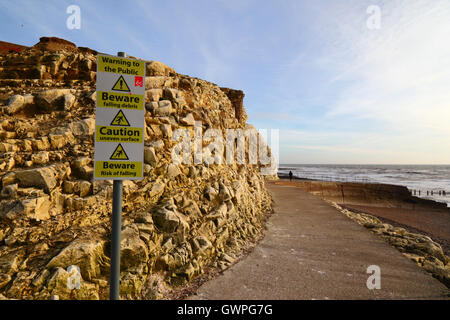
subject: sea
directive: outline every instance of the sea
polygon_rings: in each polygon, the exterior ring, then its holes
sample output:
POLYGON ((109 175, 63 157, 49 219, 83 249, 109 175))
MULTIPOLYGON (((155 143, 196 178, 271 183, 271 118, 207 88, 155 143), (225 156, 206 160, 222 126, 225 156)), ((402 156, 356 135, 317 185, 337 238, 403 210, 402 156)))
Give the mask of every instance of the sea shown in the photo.
POLYGON ((291 170, 294 176, 301 178, 325 181, 346 182, 380 183, 406 186, 414 196, 446 203, 450 208, 450 165, 329 165, 297 164, 279 164, 278 173, 288 174, 291 170))

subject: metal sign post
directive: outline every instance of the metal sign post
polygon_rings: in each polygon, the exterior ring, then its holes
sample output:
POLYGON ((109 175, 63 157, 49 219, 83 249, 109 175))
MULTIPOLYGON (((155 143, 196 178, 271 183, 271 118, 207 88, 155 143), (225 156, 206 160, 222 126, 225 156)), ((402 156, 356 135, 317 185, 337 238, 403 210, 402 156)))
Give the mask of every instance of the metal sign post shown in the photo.
POLYGON ((110 285, 110 300, 119 300, 120 278, 120 261, 121 239, 121 228, 122 224, 121 220, 122 210, 122 200, 123 184, 122 180, 113 180, 113 196, 112 219, 112 228, 111 251, 110 285))
POLYGON ((94 162, 94 180, 113 180, 111 258, 110 281, 110 300, 119 300, 120 284, 120 263, 122 215, 122 202, 123 180, 137 180, 143 178, 143 157, 145 124, 144 120, 145 116, 145 62, 140 60, 128 59, 124 52, 119 52, 117 57, 99 54, 97 58, 97 89, 96 112, 95 147, 94 162))
MULTIPOLYGON (((120 261, 121 239, 121 233, 122 221, 121 217, 122 213, 122 204, 123 184, 123 180, 113 180, 113 193, 112 216, 111 246, 110 277, 110 300, 120 300, 119 294, 120 288, 120 261)), ((126 57, 126 52, 118 52, 118 57, 126 57)))

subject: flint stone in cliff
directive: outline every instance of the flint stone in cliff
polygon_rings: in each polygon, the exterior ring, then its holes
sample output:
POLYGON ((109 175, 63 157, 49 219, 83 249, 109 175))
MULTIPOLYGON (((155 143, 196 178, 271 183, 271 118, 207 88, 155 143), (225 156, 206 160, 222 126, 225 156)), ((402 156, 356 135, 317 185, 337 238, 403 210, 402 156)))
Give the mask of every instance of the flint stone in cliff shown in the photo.
POLYGON ((126 274, 121 276, 120 283, 120 287, 119 291, 121 295, 126 297, 126 299, 132 299, 133 296, 140 295, 142 291, 142 289, 145 283, 146 277, 146 276, 141 273, 135 273, 127 272, 126 274))
POLYGON ((13 184, 17 182, 16 177, 16 176, 15 172, 10 172, 3 176, 2 181, 2 186, 4 187, 8 185, 13 184))
POLYGON ((90 194, 91 190, 92 190, 92 186, 91 182, 82 180, 83 181, 71 181, 65 180, 63 186, 63 191, 70 194, 73 193, 80 195, 80 197, 84 197, 90 194))
POLYGON ((135 219, 135 221, 136 223, 153 225, 153 218, 150 212, 144 211, 146 212, 140 212, 135 219))
POLYGON ((48 193, 56 187, 58 182, 64 180, 70 173, 70 168, 64 164, 56 164, 50 166, 15 172, 15 177, 20 187, 35 187, 43 189, 48 193))
POLYGON ((162 100, 157 102, 158 106, 153 111, 155 115, 155 116, 162 117, 171 115, 174 111, 172 107, 172 103, 168 100, 162 100))
POLYGON ((163 135, 163 137, 169 139, 167 140, 171 140, 172 136, 172 128, 170 124, 161 124, 160 127, 160 129, 163 135))
POLYGON ((161 62, 157 61, 153 61, 146 63, 146 76, 171 76, 176 74, 175 70, 161 62))
POLYGON ((3 162, 1 166, 3 167, 2 169, 6 171, 11 171, 14 167, 16 162, 13 156, 12 155, 9 159, 4 162, 3 162))
POLYGON ((77 159, 72 162, 72 169, 74 174, 78 177, 84 180, 91 180, 93 176, 93 167, 90 166, 91 160, 92 159, 87 157, 83 157, 77 159))
POLYGON ((34 164, 43 165, 49 162, 49 152, 45 151, 40 151, 40 152, 33 154, 32 153, 31 159, 34 164))
POLYGON ((156 89, 165 87, 169 87, 173 85, 173 80, 171 77, 163 76, 147 76, 145 79, 145 88, 148 89, 156 89))
POLYGON ((227 187, 227 186, 222 183, 220 183, 219 186, 219 195, 223 201, 227 201, 232 199, 231 198, 233 197, 233 191, 227 187))
POLYGON ((234 199, 239 202, 241 202, 241 200, 244 195, 245 190, 243 185, 241 181, 238 180, 233 182, 234 195, 234 199))
POLYGON ((195 179, 198 175, 198 171, 194 166, 190 166, 189 169, 188 176, 193 179, 195 179))
POLYGON ((87 98, 94 103, 96 103, 97 97, 97 91, 93 91, 92 93, 87 94, 87 98))
POLYGON ((154 102, 155 101, 151 102, 146 102, 145 105, 145 109, 150 112, 154 114, 156 109, 158 108, 158 102, 154 102))
POLYGON ((50 134, 49 137, 50 143, 53 149, 60 149, 64 147, 67 143, 68 142, 64 135, 60 135, 50 134))
POLYGON ((57 110, 61 110, 64 108, 66 100, 65 95, 71 95, 71 89, 51 89, 45 91, 39 92, 35 97, 35 102, 37 106, 45 110, 50 111, 57 110))
POLYGON ((147 144, 155 149, 160 149, 164 147, 164 142, 161 140, 157 140, 155 141, 151 141, 147 143, 145 144, 147 144))
MULTIPOLYGON (((149 253, 153 252, 156 250, 158 250, 158 246, 152 241, 152 235, 154 235, 155 231, 154 225, 152 220, 150 222, 138 223, 133 224, 136 225, 139 231, 139 235, 142 241, 146 244, 149 249, 149 253)), ((142 215, 139 217, 144 219, 149 220, 152 219, 150 213, 146 215, 142 215), (150 219, 145 218, 150 217, 150 219)))
POLYGON ((189 225, 186 220, 185 216, 175 210, 170 210, 166 208, 160 208, 153 214, 153 218, 158 228, 165 232, 172 233, 179 231, 184 231, 189 230, 189 225))
POLYGON ((208 255, 208 251, 212 251, 214 250, 212 244, 208 239, 208 238, 202 235, 198 236, 191 241, 193 250, 195 254, 202 255, 208 255))
POLYGON ((46 268, 51 268, 60 267, 65 269, 71 265, 75 265, 79 267, 83 278, 86 279, 91 280, 99 276, 101 272, 101 267, 106 265, 109 259, 105 256, 104 251, 105 241, 98 239, 75 239, 57 255, 51 259, 46 268))
POLYGON ((145 91, 146 97, 149 102, 158 102, 161 98, 163 95, 163 90, 161 89, 150 89, 145 91))
POLYGON ((137 189, 137 186, 133 181, 129 180, 124 180, 123 183, 123 191, 124 195, 130 194, 137 189))
POLYGON ((49 278, 46 289, 51 293, 52 300, 66 299, 87 300, 99 300, 98 290, 95 284, 88 283, 81 279, 81 285, 79 289, 72 290, 67 286, 70 277, 76 273, 77 268, 67 269, 71 271, 69 272, 61 267, 57 267, 53 274, 49 278))
POLYGON ((95 131, 95 120, 92 118, 88 118, 71 123, 68 125, 69 131, 70 129, 74 136, 93 135, 95 131))
POLYGON ((77 187, 79 187, 77 183, 78 182, 65 180, 63 184, 63 191, 68 194, 77 193, 77 187))
POLYGON ((63 107, 65 111, 69 111, 74 104, 76 100, 76 98, 73 94, 69 93, 67 94, 65 94, 63 98, 63 107))
POLYGON ((0 274, 12 274, 18 271, 19 269, 20 262, 22 261, 24 254, 24 249, 21 249, 17 250, 7 254, 0 257, 0 274))
POLYGON ((16 145, 10 143, 6 143, 2 142, 4 143, 0 143, 0 153, 13 152, 17 151, 17 149, 18 149, 16 145))
POLYGON ((179 165, 172 164, 172 163, 168 165, 167 171, 167 175, 168 179, 172 179, 176 177, 181 174, 181 172, 178 166, 179 165))
POLYGON ((88 181, 82 181, 80 184, 80 191, 79 195, 82 197, 84 197, 90 194, 92 188, 92 184, 88 181))
POLYGON ((226 216, 228 209, 227 210, 227 205, 224 203, 223 203, 211 213, 206 216, 206 219, 215 221, 217 227, 219 228, 226 223, 226 216))
POLYGON ((42 220, 46 220, 50 218, 50 208, 53 206, 48 195, 43 196, 29 199, 16 200, 10 207, 7 203, 3 204, 7 206, 0 209, 4 212, 0 212, 0 218, 5 218, 11 221, 16 221, 22 218, 30 218, 38 221, 42 220))
POLYGON ((181 98, 181 94, 179 90, 172 88, 164 88, 163 92, 163 96, 164 98, 173 102, 176 102, 178 98, 181 98))
POLYGON ((9 114, 14 114, 19 112, 23 110, 26 106, 34 103, 34 98, 32 95, 28 94, 26 95, 13 95, 9 100, 8 105, 8 109, 7 109, 9 114))
POLYGON ((150 197, 154 197, 159 196, 163 193, 165 188, 165 184, 164 181, 160 180, 157 180, 152 186, 149 193, 150 197))
POLYGON ((32 140, 32 146, 33 150, 39 150, 41 151, 46 150, 50 148, 50 143, 48 137, 42 137, 39 139, 32 140))
POLYGON ((192 114, 192 113, 187 114, 184 118, 180 119, 180 123, 183 125, 190 126, 194 126, 195 124, 195 120, 192 114))
POLYGON ((201 212, 196 202, 191 200, 187 200, 189 201, 186 201, 184 206, 182 210, 189 218, 197 218, 201 217, 201 212))
POLYGON ((148 259, 148 250, 146 244, 141 240, 138 229, 136 225, 132 224, 125 227, 121 234, 121 270, 125 270, 140 265, 138 264, 146 263, 148 259))
POLYGON ((148 164, 151 164, 154 168, 157 162, 157 159, 154 148, 152 147, 144 147, 144 162, 148 164))
POLYGON ((205 191, 204 195, 207 200, 211 201, 218 195, 218 191, 211 187, 208 187, 205 191))
POLYGON ((0 193, 0 197, 3 198, 13 198, 17 195, 18 185, 16 184, 10 184, 3 187, 0 193))
MULTIPOLYGON (((0 274, 0 289, 4 287, 11 281, 12 277, 10 275, 6 274, 0 274)), ((0 300, 5 300, 6 298, 0 294, 0 300)))

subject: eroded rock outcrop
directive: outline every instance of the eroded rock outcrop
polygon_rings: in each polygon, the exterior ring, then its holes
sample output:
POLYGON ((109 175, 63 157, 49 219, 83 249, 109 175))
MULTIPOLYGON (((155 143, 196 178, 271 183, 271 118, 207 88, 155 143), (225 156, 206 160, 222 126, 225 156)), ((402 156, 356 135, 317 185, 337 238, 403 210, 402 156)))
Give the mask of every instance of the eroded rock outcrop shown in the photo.
MULTIPOLYGON (((95 126, 95 101, 96 51, 76 46, 62 39, 41 38, 41 42, 32 47, 0 56, 0 259, 0 297, 23 299, 48 299, 53 296, 63 299, 99 299, 108 298, 110 222, 112 181, 93 181, 93 137, 95 126), (78 286, 71 286, 78 269, 78 286)), ((145 177, 141 181, 124 181, 123 210, 121 296, 125 298, 162 298, 172 287, 183 284, 201 274, 206 266, 227 268, 243 246, 261 233, 264 217, 271 207, 271 200, 264 186, 264 179, 258 165, 218 164, 173 164, 171 151, 178 142, 171 137, 177 129, 182 128, 193 134, 196 127, 204 131, 211 127, 225 133, 225 129, 246 129, 246 115, 242 104, 243 94, 230 89, 224 90, 209 82, 176 73, 173 69, 159 62, 148 60, 146 80, 145 177)))
POLYGON ((330 203, 341 212, 354 221, 368 229, 373 233, 384 240, 391 245, 395 247, 407 257, 448 287, 450 289, 450 257, 445 255, 440 245, 427 236, 420 234, 412 233, 403 228, 390 225, 371 215, 359 212, 359 213, 345 209, 335 203, 330 203))

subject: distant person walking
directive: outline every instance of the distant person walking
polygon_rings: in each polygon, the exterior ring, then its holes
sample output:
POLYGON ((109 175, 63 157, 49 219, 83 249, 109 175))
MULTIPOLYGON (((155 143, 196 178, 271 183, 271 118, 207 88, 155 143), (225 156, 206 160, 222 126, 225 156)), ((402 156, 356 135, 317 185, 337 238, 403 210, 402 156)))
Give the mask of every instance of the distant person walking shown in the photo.
POLYGON ((289 178, 291 182, 292 180, 293 175, 292 171, 289 171, 289 178))

